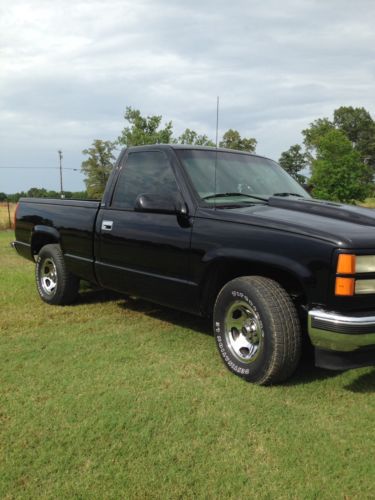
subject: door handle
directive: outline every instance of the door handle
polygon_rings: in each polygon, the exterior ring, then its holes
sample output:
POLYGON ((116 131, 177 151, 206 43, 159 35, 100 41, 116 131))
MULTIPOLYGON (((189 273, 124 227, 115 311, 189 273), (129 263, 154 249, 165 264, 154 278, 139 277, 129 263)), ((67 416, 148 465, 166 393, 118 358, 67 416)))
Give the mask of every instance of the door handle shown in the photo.
POLYGON ((111 231, 113 226, 113 221, 105 220, 102 221, 101 229, 104 231, 111 231))

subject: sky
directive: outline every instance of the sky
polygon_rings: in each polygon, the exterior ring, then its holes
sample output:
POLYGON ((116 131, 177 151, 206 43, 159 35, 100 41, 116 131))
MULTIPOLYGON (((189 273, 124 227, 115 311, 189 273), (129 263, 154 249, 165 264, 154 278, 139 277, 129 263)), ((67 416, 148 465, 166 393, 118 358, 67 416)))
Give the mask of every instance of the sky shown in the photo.
POLYGON ((85 189, 80 166, 85 157, 82 152, 94 139, 115 140, 126 124, 123 116, 126 106, 139 109, 143 115, 163 115, 163 123, 172 120, 176 136, 188 127, 215 139, 216 113, 216 96, 220 96, 219 136, 230 128, 236 129, 244 136, 257 138, 257 153, 276 159, 291 145, 302 141, 301 131, 317 118, 331 115, 340 105, 364 107, 375 117, 375 2, 371 0, 235 0, 231 2, 218 0, 132 0, 53 0, 0 0, 0 192, 11 193, 36 187, 59 190, 58 150, 63 150, 63 189, 72 191, 85 189))

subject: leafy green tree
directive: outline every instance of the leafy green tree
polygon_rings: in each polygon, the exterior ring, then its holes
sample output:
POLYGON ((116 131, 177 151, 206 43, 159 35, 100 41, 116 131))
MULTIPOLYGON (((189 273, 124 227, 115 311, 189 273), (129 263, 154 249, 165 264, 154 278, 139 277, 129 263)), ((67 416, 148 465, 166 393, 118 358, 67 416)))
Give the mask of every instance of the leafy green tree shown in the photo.
POLYGON ((310 180, 313 187, 313 195, 318 198, 349 203, 354 203, 355 200, 364 200, 371 190, 371 185, 367 182, 369 174, 369 167, 362 162, 359 152, 354 149, 352 144, 343 131, 332 129, 320 138, 318 145, 316 147, 317 157, 313 161, 313 174, 310 180))
MULTIPOLYGON (((122 131, 116 142, 95 140, 90 148, 83 151, 83 154, 88 155, 87 159, 83 161, 81 169, 85 176, 85 180, 88 196, 96 198, 101 196, 104 190, 106 182, 114 162, 114 157, 113 152, 118 144, 126 147, 149 144, 176 143, 211 146, 216 146, 205 134, 199 134, 193 130, 187 128, 178 138, 173 137, 173 126, 171 120, 162 126, 162 116, 156 115, 144 117, 139 110, 127 106, 124 117, 128 123, 122 131)), ((220 145, 223 147, 254 152, 257 142, 254 138, 241 138, 239 132, 234 130, 228 130, 224 135, 220 145)))
POLYGON ((107 181, 113 167, 115 160, 114 151, 116 148, 116 143, 109 141, 97 140, 93 141, 92 145, 90 148, 83 150, 83 154, 89 156, 86 160, 82 162, 81 169, 85 176, 85 181, 88 197, 93 198, 101 198, 103 194, 107 181))
POLYGON ((291 146, 288 150, 282 153, 278 163, 298 182, 302 184, 306 182, 306 176, 300 174, 300 171, 306 168, 308 164, 307 153, 303 152, 302 147, 298 144, 296 144, 291 146))
MULTIPOLYGON (((48 190, 48 197, 51 198, 60 198, 61 194, 61 193, 54 190, 50 190, 49 192, 48 190)), ((64 191, 64 195, 66 199, 67 197, 67 193, 70 193, 64 191)))
POLYGON ((257 142, 255 138, 241 138, 240 133, 236 130, 230 129, 225 132, 223 136, 222 141, 220 141, 220 147, 231 149, 240 150, 251 152, 255 152, 256 148, 257 142))
POLYGON ((319 144, 320 139, 328 132, 333 129, 342 130, 352 143, 353 147, 359 152, 363 161, 375 168, 375 123, 370 114, 365 108, 356 108, 349 106, 348 107, 342 106, 334 111, 334 116, 332 121, 327 118, 321 118, 316 120, 310 124, 309 128, 302 131, 304 138, 304 143, 312 161, 313 154, 319 144))
POLYGON ((88 198, 88 194, 87 191, 79 191, 75 192, 64 192, 65 196, 65 198, 70 199, 81 199, 83 200, 88 198))
POLYGON ((0 193, 0 202, 2 202, 6 201, 7 197, 7 195, 5 193, 1 192, 0 193))
POLYGON ((333 123, 327 118, 319 118, 310 124, 309 128, 303 130, 302 134, 304 138, 304 144, 308 153, 310 154, 316 150, 320 143, 320 140, 329 132, 335 128, 333 123))
POLYGON ((362 160, 373 167, 375 167, 375 123, 370 114, 365 108, 361 108, 345 107, 343 106, 334 111, 334 123, 336 127, 344 132, 352 143, 354 147, 361 155, 362 160))
POLYGON ((209 146, 214 147, 215 143, 209 139, 207 135, 200 135, 196 132, 195 131, 188 128, 178 137, 179 138, 175 141, 180 144, 185 144, 205 146, 209 146))
POLYGON ((7 199, 11 202, 15 203, 18 202, 21 197, 26 197, 27 195, 27 193, 22 191, 23 192, 12 193, 14 194, 9 194, 7 195, 7 199))
POLYGON ((27 195, 28 197, 43 198, 47 198, 48 196, 48 192, 45 188, 41 188, 33 187, 28 190, 27 195))
POLYGON ((164 127, 160 128, 162 117, 157 115, 145 117, 141 116, 140 111, 127 106, 124 116, 125 119, 129 122, 130 126, 125 127, 118 138, 118 143, 127 147, 131 146, 172 142, 173 129, 172 122, 166 123, 164 127))

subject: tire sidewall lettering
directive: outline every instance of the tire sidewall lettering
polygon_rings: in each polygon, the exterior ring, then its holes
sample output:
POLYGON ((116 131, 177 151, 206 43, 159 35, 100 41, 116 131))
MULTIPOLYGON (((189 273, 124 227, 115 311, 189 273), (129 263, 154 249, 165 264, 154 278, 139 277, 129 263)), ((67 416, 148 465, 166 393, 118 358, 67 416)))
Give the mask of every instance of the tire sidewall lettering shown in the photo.
MULTIPOLYGON (((224 321, 225 309, 220 314, 220 322, 215 317, 214 325, 214 329, 217 345, 222 358, 230 370, 240 376, 248 376, 258 363, 256 362, 251 366, 244 364, 239 364, 235 361, 226 344, 225 337, 221 334, 224 330, 224 321)), ((237 289, 232 289, 230 293, 231 298, 245 300, 254 311, 260 324, 263 338, 264 338, 264 327, 258 307, 254 303, 247 294, 237 289)))

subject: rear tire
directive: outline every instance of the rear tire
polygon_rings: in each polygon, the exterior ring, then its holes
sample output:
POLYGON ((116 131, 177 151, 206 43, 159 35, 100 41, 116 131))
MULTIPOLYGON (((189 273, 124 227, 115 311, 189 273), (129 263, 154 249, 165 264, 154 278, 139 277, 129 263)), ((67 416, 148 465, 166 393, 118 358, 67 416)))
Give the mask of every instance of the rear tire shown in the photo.
POLYGON ((219 351, 225 364, 232 372, 248 381, 263 385, 275 384, 286 380, 295 370, 300 358, 301 350, 301 329, 296 309, 289 295, 276 281, 258 276, 250 276, 237 278, 227 283, 218 294, 213 312, 214 331, 219 351))
POLYGON ((38 255, 35 272, 38 292, 42 300, 50 304, 57 305, 66 305, 74 302, 77 296, 79 288, 79 278, 69 272, 66 267, 62 251, 60 245, 56 244, 48 244, 41 249, 38 255))

